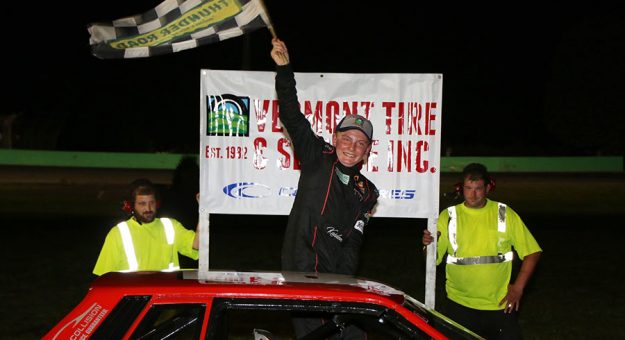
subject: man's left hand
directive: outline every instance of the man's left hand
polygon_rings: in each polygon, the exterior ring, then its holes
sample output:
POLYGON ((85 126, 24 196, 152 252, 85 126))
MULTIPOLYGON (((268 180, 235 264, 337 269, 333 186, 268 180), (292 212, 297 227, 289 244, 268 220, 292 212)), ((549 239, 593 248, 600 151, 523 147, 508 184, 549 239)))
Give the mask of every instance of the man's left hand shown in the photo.
POLYGON ((523 289, 515 286, 514 284, 508 284, 508 291, 505 297, 500 301, 499 305, 504 305, 505 303, 504 313, 512 313, 513 310, 518 311, 520 305, 520 301, 523 294, 523 289))

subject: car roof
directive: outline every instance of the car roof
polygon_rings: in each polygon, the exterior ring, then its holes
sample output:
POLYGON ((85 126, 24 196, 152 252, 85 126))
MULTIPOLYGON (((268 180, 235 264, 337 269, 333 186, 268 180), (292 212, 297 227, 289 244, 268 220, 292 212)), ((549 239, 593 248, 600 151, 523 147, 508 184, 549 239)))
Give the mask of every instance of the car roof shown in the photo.
POLYGON ((136 308, 136 302, 149 301, 155 305, 195 304, 199 303, 212 305, 214 301, 221 301, 230 304, 242 303, 248 307, 250 303, 263 305, 268 303, 275 307, 278 299, 283 300, 287 308, 312 308, 317 311, 329 308, 362 308, 374 313, 392 310, 425 332, 436 338, 446 332, 466 338, 470 331, 402 292, 383 283, 355 277, 335 274, 288 272, 253 272, 180 270, 169 272, 111 272, 98 277, 92 284, 85 298, 54 328, 47 334, 51 337, 58 335, 66 330, 71 331, 77 324, 77 320, 91 320, 95 326, 104 315, 111 315, 120 307, 119 311, 125 313, 128 308, 136 308))
POLYGON ((321 273, 277 272, 248 272, 226 271, 212 271, 199 273, 195 270, 185 270, 173 272, 139 272, 127 273, 113 272, 105 274, 92 283, 91 288, 95 290, 111 290, 128 294, 165 294, 169 293, 186 294, 218 294, 223 293, 248 295, 262 294, 268 297, 293 297, 304 298, 309 297, 318 299, 325 297, 329 299, 351 297, 391 299, 395 303, 403 303, 405 299, 404 293, 385 284, 378 282, 345 275, 321 273))

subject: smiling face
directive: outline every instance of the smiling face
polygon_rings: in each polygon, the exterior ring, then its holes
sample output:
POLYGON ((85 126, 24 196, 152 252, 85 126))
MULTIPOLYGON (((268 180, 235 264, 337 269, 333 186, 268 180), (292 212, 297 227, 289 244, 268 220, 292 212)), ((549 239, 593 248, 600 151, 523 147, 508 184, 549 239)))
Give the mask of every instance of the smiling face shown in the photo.
POLYGON ((136 195, 134 206, 134 213, 135 217, 139 222, 144 223, 149 223, 153 221, 156 215, 157 209, 157 204, 156 199, 154 195, 136 195))
POLYGON ((332 138, 333 145, 335 146, 337 156, 340 163, 347 167, 352 167, 360 163, 369 152, 371 148, 371 144, 368 138, 362 131, 356 129, 352 129, 341 132, 336 132, 332 138))

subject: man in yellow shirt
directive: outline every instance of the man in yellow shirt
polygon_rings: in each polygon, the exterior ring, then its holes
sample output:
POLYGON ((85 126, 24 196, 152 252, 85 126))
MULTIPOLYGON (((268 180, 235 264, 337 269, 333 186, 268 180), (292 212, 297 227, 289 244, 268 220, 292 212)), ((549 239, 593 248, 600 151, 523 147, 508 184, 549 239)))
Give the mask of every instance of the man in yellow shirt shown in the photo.
MULTIPOLYGON (((476 162, 465 166, 462 174, 464 202, 441 211, 437 226, 439 235, 437 249, 437 264, 440 264, 446 254, 446 284, 447 300, 444 306, 444 313, 457 322, 488 339, 521 339, 521 330, 518 322, 517 315, 524 289, 533 272, 542 251, 538 244, 517 213, 505 204, 487 199, 488 192, 492 190, 494 184, 485 166, 476 162), (513 247, 522 262, 515 280, 511 282, 513 247)), ((434 240, 429 230, 424 230, 423 243, 426 247, 434 240)))
POLYGON ((151 271, 180 270, 178 253, 197 260, 199 256, 199 240, 198 233, 187 229, 175 219, 156 217, 159 203, 157 190, 148 179, 139 179, 131 183, 130 200, 124 202, 124 210, 130 214, 130 218, 112 227, 107 235, 96 264, 92 273, 99 275, 113 271, 151 271))

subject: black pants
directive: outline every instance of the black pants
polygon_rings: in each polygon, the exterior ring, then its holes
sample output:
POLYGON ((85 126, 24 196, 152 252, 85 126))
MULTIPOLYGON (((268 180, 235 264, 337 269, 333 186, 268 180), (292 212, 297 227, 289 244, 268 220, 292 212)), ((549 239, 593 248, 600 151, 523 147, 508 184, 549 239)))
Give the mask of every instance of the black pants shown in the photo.
POLYGON ((448 299, 446 299, 443 309, 443 314, 477 334, 490 340, 494 339, 517 340, 522 339, 522 334, 518 319, 518 314, 515 310, 511 313, 506 313, 502 310, 490 311, 492 310, 478 310, 466 307, 448 299))

